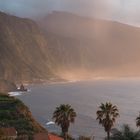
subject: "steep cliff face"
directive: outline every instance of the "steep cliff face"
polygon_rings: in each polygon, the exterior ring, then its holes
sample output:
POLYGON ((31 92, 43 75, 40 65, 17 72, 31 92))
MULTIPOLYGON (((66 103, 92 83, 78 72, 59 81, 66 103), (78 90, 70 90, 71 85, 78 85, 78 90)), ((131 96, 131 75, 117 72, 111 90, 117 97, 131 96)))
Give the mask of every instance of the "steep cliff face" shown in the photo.
POLYGON ((39 80, 43 80, 55 78, 54 74, 62 78, 70 79, 66 77, 81 76, 85 76, 84 75, 89 77, 93 76, 106 76, 104 77, 112 76, 140 76, 140 61, 139 63, 140 58, 139 54, 140 50, 140 28, 138 28, 115 22, 95 19, 86 18, 63 12, 54 12, 38 22, 40 26, 39 28, 36 23, 31 20, 27 19, 20 18, 13 16, 0 12, 0 79, 5 79, 9 81, 18 82, 34 82, 39 80), (43 29, 45 31, 42 33, 43 29))
MULTIPOLYGON (((56 56, 53 58, 57 58, 54 64, 58 64, 60 66, 56 67, 61 71, 63 69, 70 72, 77 70, 77 73, 80 73, 80 70, 86 71, 86 74, 91 72, 95 76, 109 76, 113 77, 118 76, 140 76, 139 69, 140 71, 140 61, 139 63, 140 57, 139 53, 140 51, 140 28, 135 27, 120 23, 116 22, 96 19, 92 19, 84 17, 82 17, 72 14, 64 12, 53 12, 38 22, 42 28, 46 31, 48 43, 48 47, 51 48, 53 47, 52 52, 52 56, 56 56)), ((61 72, 64 73, 64 71, 61 72)))
POLYGON ((32 21, 28 19, 24 19, 13 16, 0 12, 0 77, 7 80, 14 81, 24 82, 25 81, 33 81, 36 79, 47 79, 51 76, 51 72, 50 72, 47 52, 46 47, 47 49, 47 42, 37 25, 32 21), (45 48, 45 52, 44 54, 44 50, 45 48))
POLYGON ((0 92, 3 93, 9 92, 12 91, 16 91, 17 89, 16 85, 12 82, 2 79, 0 79, 0 92))

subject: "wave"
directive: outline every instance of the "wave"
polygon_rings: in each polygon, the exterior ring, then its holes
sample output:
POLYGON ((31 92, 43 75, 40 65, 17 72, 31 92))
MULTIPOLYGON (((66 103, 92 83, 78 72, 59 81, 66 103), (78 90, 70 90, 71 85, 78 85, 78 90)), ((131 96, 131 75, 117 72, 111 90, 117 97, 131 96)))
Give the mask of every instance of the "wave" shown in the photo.
POLYGON ((12 97, 13 96, 19 96, 23 94, 20 92, 9 92, 8 95, 12 97))
POLYGON ((28 92, 32 91, 30 89, 26 91, 19 91, 9 92, 8 95, 12 97, 16 96, 20 96, 27 93, 28 92))
POLYGON ((50 121, 45 124, 47 125, 55 125, 55 122, 51 121, 50 121))

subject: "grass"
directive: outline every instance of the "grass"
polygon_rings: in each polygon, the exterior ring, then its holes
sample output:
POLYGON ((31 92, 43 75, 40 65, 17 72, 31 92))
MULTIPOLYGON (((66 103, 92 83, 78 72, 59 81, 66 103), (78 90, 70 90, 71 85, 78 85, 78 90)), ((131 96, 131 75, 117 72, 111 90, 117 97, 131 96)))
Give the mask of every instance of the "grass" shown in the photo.
POLYGON ((0 127, 14 127, 17 131, 19 135, 31 135, 37 132, 39 127, 36 128, 34 124, 35 123, 31 115, 31 114, 26 106, 19 100, 13 97, 10 97, 6 95, 0 95, 0 127))

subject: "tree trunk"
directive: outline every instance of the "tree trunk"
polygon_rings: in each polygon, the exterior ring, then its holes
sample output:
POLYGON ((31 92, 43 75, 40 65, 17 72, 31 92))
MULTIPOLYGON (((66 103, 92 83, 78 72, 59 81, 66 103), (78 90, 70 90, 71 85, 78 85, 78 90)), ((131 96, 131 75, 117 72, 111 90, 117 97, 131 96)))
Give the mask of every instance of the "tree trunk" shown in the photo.
POLYGON ((64 140, 68 140, 68 129, 66 128, 62 128, 62 132, 63 134, 64 140))
POLYGON ((68 140, 68 132, 65 132, 64 135, 64 140, 68 140))
POLYGON ((110 140, 110 132, 108 130, 107 135, 107 140, 110 140))

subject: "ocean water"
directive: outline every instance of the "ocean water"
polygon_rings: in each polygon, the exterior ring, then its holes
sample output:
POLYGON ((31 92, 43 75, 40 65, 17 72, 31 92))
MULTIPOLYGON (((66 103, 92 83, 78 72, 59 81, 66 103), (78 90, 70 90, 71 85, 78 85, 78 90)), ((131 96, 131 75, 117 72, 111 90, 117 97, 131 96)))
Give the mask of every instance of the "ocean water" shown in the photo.
POLYGON ((31 85, 27 88, 30 88, 30 92, 17 97, 20 99, 29 107, 35 118, 39 122, 50 131, 60 133, 60 129, 52 124, 54 123, 52 121, 50 125, 46 125, 46 123, 52 120, 52 115, 56 107, 62 104, 70 104, 74 108, 77 113, 77 117, 74 124, 70 128, 70 133, 74 136, 82 135, 91 136, 95 135, 95 140, 101 140, 106 135, 103 128, 98 123, 96 120, 96 112, 100 103, 104 103, 109 101, 118 107, 120 113, 120 117, 116 121, 115 127, 119 128, 123 124, 129 124, 132 128, 137 129, 135 124, 135 120, 139 113, 140 109, 140 79, 122 79, 120 80, 102 80, 88 81, 68 83, 59 84, 59 83, 55 84, 31 85))

